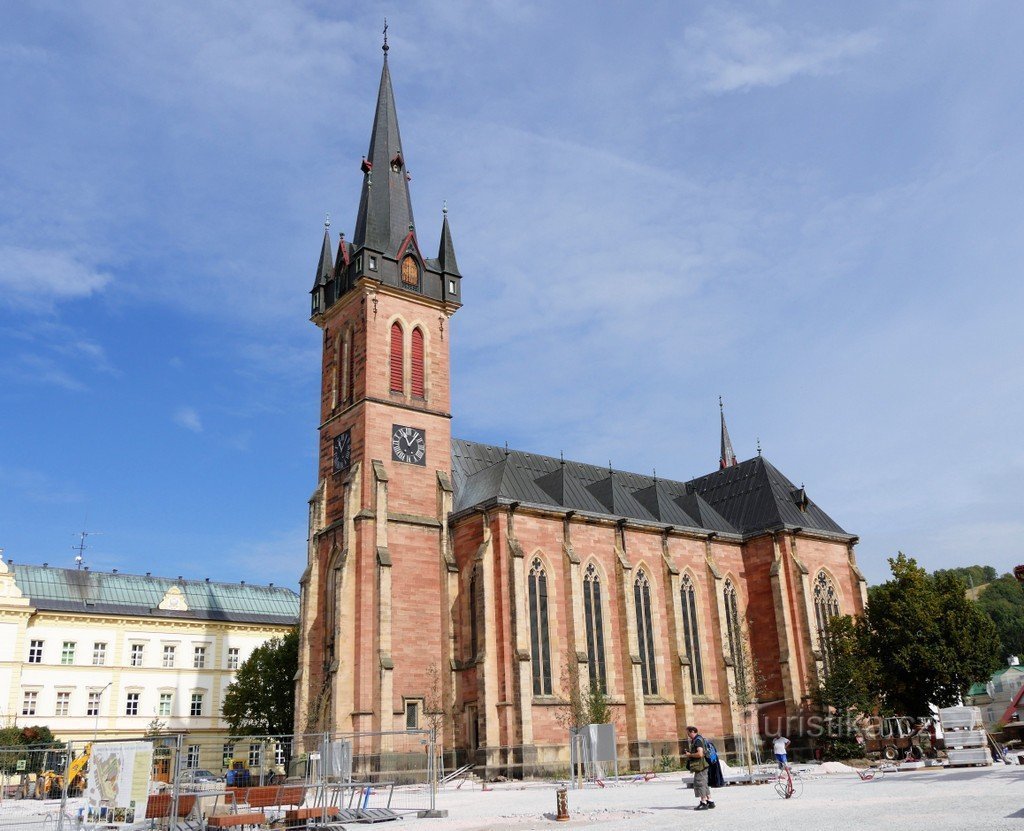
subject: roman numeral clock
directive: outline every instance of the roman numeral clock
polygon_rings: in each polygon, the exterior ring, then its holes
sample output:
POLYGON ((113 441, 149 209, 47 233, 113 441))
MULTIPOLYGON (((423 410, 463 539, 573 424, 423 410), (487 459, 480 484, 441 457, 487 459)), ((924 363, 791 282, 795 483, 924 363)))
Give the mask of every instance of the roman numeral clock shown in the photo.
POLYGON ((425 431, 419 428, 397 425, 393 425, 392 434, 392 460, 421 466, 425 466, 426 452, 425 431))

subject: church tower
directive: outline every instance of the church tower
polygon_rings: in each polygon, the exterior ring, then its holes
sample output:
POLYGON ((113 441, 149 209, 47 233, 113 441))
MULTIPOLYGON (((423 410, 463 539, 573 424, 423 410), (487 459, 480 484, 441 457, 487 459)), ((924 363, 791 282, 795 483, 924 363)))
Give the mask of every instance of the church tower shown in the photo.
POLYGON ((341 234, 335 246, 327 223, 312 291, 311 320, 322 332, 322 382, 319 421, 318 485, 310 501, 308 563, 301 581, 300 655, 296 686, 296 734, 320 731, 383 731, 425 725, 425 708, 446 710, 452 695, 450 675, 451 637, 450 608, 455 568, 446 523, 452 506, 449 319, 461 304, 461 280, 445 210, 437 258, 424 256, 413 217, 405 149, 400 134, 389 68, 385 33, 383 65, 368 153, 361 162, 362 188, 352 240, 341 234))

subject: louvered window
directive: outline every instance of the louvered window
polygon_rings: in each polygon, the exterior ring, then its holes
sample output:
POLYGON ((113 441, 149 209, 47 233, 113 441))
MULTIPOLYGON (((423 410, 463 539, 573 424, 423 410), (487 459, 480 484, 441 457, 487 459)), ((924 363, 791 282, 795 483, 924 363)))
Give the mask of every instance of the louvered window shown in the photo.
POLYGON ((690 678, 691 692, 696 695, 703 695, 705 691, 702 668, 699 626, 696 609, 696 590, 690 578, 687 574, 683 578, 681 588, 681 601, 685 649, 690 662, 690 678))
POLYGON ((637 629, 638 647, 641 669, 643 693, 647 695, 657 695, 658 691, 657 671, 655 662, 650 583, 645 573, 640 569, 634 583, 634 595, 637 629))
POLYGON ((400 324, 396 321, 391 328, 390 380, 390 388, 391 392, 403 393, 404 389, 404 334, 400 324))
POLYGON ((585 622, 587 641, 588 669, 590 688, 607 691, 601 598, 601 584, 595 565, 589 564, 585 572, 583 586, 585 622))
POLYGON ((401 277, 403 284, 413 287, 419 285, 419 269, 416 261, 413 256, 407 256, 402 260, 401 269, 401 277))
POLYGON ((352 403, 355 399, 355 330, 351 329, 348 340, 348 353, 347 358, 348 362, 347 375, 348 382, 347 389, 347 402, 352 403))
POLYGON ((420 398, 425 398, 424 351, 424 338, 422 330, 418 327, 413 329, 411 341, 411 378, 412 396, 420 398))
POLYGON ((546 573, 539 558, 534 558, 529 577, 529 595, 533 689, 534 695, 552 695, 550 646, 548 626, 548 601, 546 573))

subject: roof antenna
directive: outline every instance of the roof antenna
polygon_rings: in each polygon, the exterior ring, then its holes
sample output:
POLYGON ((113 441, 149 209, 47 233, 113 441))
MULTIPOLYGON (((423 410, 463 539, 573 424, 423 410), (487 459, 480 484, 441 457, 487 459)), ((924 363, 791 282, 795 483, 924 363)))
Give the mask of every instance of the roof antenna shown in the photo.
POLYGON ((560 464, 563 468, 565 464, 564 453, 561 449, 560 451, 560 464))
POLYGON ((385 60, 386 60, 389 49, 387 38, 388 23, 386 18, 384 18, 383 39, 382 51, 383 51, 385 60))
POLYGON ((79 532, 80 540, 78 544, 71 547, 74 550, 78 552, 74 559, 78 570, 83 569, 84 557, 84 552, 87 547, 86 542, 87 537, 91 535, 95 535, 99 532, 91 532, 82 530, 84 531, 79 532))
POLYGON ((657 484, 658 479, 657 475, 656 468, 653 468, 653 475, 654 483, 657 484))

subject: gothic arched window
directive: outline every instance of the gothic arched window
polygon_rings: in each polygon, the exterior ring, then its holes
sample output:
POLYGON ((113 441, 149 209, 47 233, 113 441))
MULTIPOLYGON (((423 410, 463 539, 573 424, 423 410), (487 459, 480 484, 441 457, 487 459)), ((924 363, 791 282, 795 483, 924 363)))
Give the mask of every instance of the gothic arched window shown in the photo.
POLYGON ((640 660, 643 691, 644 695, 656 695, 658 691, 657 672, 655 663, 650 582, 641 568, 634 582, 634 597, 637 629, 638 649, 640 660))
POLYGON ((586 569, 583 581, 583 593, 587 647, 589 682, 592 689, 607 690, 604 646, 600 579, 595 565, 591 563, 586 569))
POLYGON ((726 579, 723 590, 724 596, 729 650, 734 666, 736 685, 741 690, 746 690, 747 658, 742 640, 742 631, 738 609, 737 592, 731 580, 726 579))
POLYGON ((476 661, 478 652, 478 570, 474 567, 470 580, 468 588, 468 615, 469 619, 470 651, 471 660, 476 661))
POLYGON ((552 695, 550 646, 548 624, 548 598, 546 572, 540 559, 534 558, 529 575, 529 601, 533 689, 534 695, 552 695))
POLYGON ((835 586, 824 570, 818 572, 814 582, 813 593, 817 628, 825 674, 828 674, 830 661, 828 637, 828 623, 840 614, 837 592, 835 586))
POLYGON ((355 399, 355 328, 349 330, 347 354, 347 393, 346 402, 351 404, 355 399))
POLYGON ((424 336, 421 328, 417 327, 412 330, 411 345, 411 392, 414 397, 421 398, 425 397, 424 349, 424 336))
POLYGON ((699 626, 696 608, 696 590, 688 574, 683 576, 680 592, 684 640, 686 653, 690 661, 690 676, 691 692, 696 695, 703 695, 705 691, 702 667, 699 626))
POLYGON ((390 392, 404 393, 404 333, 401 324, 397 321, 392 324, 391 331, 390 372, 390 392))

